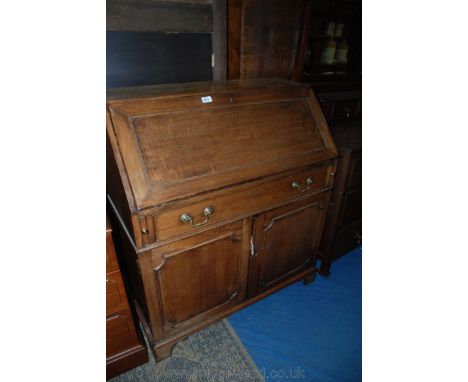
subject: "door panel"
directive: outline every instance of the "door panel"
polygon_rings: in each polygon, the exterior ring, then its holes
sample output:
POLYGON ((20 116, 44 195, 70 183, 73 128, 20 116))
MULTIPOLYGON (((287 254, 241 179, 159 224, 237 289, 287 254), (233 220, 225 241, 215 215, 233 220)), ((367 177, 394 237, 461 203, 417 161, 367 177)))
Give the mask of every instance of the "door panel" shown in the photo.
POLYGON ((164 331, 168 333, 185 326, 189 320, 203 320, 210 313, 218 312, 235 304, 243 299, 245 294, 245 275, 247 271, 248 252, 242 247, 242 221, 234 224, 204 232, 198 235, 168 245, 162 249, 161 264, 155 268, 154 275, 159 297, 159 304, 163 319, 164 331))
POLYGON ((298 202, 290 204, 257 216, 254 229, 255 254, 252 263, 252 272, 250 294, 253 295, 261 292, 273 286, 298 272, 314 266, 316 255, 324 220, 324 204, 326 196, 322 194, 311 198, 304 199, 298 202))

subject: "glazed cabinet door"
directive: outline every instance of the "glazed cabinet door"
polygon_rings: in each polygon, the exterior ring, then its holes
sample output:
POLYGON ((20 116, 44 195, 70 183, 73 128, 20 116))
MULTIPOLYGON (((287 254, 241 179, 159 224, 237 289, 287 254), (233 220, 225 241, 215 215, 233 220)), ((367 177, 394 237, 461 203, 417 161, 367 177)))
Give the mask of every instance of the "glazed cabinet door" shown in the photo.
POLYGON ((302 272, 314 269, 317 252, 325 217, 325 204, 330 196, 321 194, 314 197, 301 200, 267 212, 256 217, 254 221, 253 234, 251 272, 249 283, 249 296, 253 296, 266 290, 302 272))
POLYGON ((207 231, 185 239, 179 240, 156 249, 152 257, 152 268, 149 273, 154 287, 151 292, 156 312, 155 316, 159 322, 155 323, 158 327, 156 333, 160 333, 161 337, 169 337, 178 333, 189 327, 221 315, 227 309, 244 300, 246 288, 249 256, 249 220, 241 221, 207 231), (244 229, 247 233, 245 241, 243 233, 244 229))

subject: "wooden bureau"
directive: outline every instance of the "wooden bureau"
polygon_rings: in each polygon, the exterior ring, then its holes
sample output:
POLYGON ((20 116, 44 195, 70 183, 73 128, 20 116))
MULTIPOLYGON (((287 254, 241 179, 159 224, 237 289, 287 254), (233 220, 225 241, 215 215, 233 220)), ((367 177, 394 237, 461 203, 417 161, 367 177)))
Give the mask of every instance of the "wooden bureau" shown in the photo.
POLYGON ((308 87, 302 84, 278 79, 261 79, 151 86, 110 90, 107 99, 107 184, 108 200, 119 223, 118 228, 137 312, 158 359, 169 356, 173 345, 190 334, 298 280, 313 281, 316 272, 315 263, 335 175, 338 153, 315 95, 308 87))
POLYGON ((138 334, 127 299, 124 284, 116 255, 115 248, 112 236, 112 230, 108 219, 106 219, 106 359, 107 379, 137 366, 148 361, 147 348, 143 345, 143 341, 138 334))

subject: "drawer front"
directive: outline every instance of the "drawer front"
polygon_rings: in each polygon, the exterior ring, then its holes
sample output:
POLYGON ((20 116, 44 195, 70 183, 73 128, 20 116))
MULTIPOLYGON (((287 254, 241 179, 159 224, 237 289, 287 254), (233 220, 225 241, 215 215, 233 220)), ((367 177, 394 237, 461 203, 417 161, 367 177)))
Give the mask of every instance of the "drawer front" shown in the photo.
POLYGON ((106 319, 106 354, 107 358, 118 354, 139 345, 139 343, 131 312, 128 308, 111 316, 106 319))
POLYGON ((307 170, 282 178, 258 185, 254 187, 212 197, 195 203, 158 209, 153 215, 154 219, 155 235, 157 240, 163 240, 181 234, 195 232, 200 229, 225 220, 238 218, 258 211, 277 206, 285 202, 296 199, 324 188, 330 186, 330 173, 332 165, 326 167, 307 170))
POLYGON ((117 271, 106 275, 106 310, 107 314, 111 314, 123 309, 128 308, 128 304, 124 286, 123 281, 121 275, 119 271, 117 271))

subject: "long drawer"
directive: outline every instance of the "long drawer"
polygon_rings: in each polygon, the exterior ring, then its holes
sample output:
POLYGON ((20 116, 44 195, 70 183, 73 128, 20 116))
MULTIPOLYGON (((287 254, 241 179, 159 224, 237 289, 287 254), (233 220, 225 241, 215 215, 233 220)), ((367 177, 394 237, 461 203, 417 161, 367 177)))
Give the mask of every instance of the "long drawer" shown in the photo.
POLYGON ((145 217, 145 227, 148 231, 148 236, 154 240, 164 240, 181 234, 188 233, 203 227, 208 227, 219 222, 240 217, 255 211, 276 206, 328 187, 332 181, 330 175, 332 165, 321 168, 315 168, 298 172, 294 174, 248 188, 237 189, 229 193, 208 196, 204 199, 193 202, 179 203, 172 206, 162 207, 153 211, 151 215, 151 224, 147 224, 149 219, 145 217))

